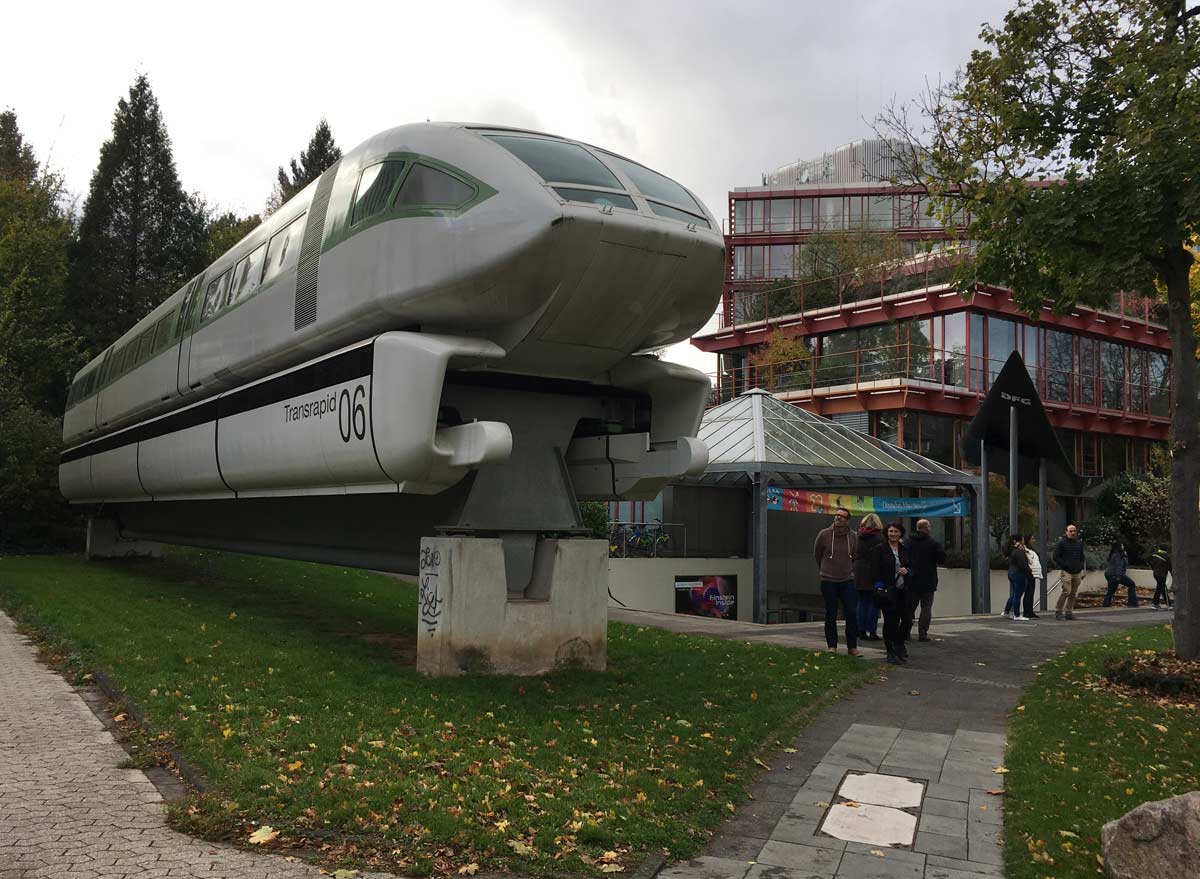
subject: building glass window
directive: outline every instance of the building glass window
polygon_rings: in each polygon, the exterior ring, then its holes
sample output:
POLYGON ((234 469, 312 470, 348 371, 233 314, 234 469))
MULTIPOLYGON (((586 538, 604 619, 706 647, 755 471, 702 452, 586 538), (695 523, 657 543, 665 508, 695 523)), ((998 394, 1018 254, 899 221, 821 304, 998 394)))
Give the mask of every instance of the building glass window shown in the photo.
POLYGON ((1038 383, 1038 368, 1040 360, 1039 333, 1039 328, 1031 325, 1019 325, 1019 330, 1022 334, 1022 357, 1032 381, 1036 387, 1038 383))
POLYGON ((1045 333, 1046 359, 1044 375, 1045 379, 1043 392, 1047 400, 1066 402, 1071 402, 1071 377, 1073 373, 1074 353, 1074 339, 1070 333, 1047 329, 1045 333))
POLYGON ((1105 341, 1101 346, 1102 405, 1105 409, 1124 410, 1125 364, 1125 356, 1126 350, 1124 346, 1105 341))
POLYGON ((844 228, 843 217, 843 198, 839 196, 823 197, 816 200, 819 213, 818 228, 822 230, 834 230, 844 228))
POLYGON ((877 196, 868 196, 868 225, 874 229, 894 228, 895 224, 894 215, 894 208, 896 197, 889 195, 877 196))
POLYGON ((1129 353, 1128 376, 1128 407, 1130 411, 1141 413, 1146 412, 1146 402, 1144 388, 1145 372, 1144 363, 1145 353, 1142 349, 1130 348, 1129 353))
POLYGON ((796 274, 796 245, 790 244, 770 245, 769 258, 769 272, 768 276, 772 278, 791 277, 796 274))
POLYGON ((987 356, 987 377, 989 386, 999 373, 1012 351, 1016 349, 1015 324, 1011 321, 988 316, 987 321, 987 335, 988 339, 987 356))
POLYGON ((734 211, 733 224, 733 230, 734 234, 740 234, 747 231, 747 202, 744 200, 735 200, 733 204, 734 211))
POLYGON ((969 316, 970 326, 970 339, 969 343, 970 357, 970 387, 979 390, 985 389, 984 374, 984 319, 983 315, 971 312, 969 316))
POLYGON ((900 411, 875 412, 873 435, 879 439, 898 446, 899 434, 899 421, 900 411))
POLYGON ((954 419, 950 416, 923 413, 919 416, 920 434, 918 453, 924 456, 949 466, 954 466, 954 419))
POLYGON ((927 319, 917 319, 903 323, 900 329, 900 341, 904 342, 906 330, 909 344, 908 359, 908 376, 927 381, 932 377, 933 359, 933 344, 931 324, 936 323, 937 319, 931 321, 927 319))
POLYGON ((749 203, 750 207, 750 215, 749 232, 762 232, 766 231, 765 212, 766 202, 763 200, 753 200, 749 203))
POLYGON ((1078 471, 1081 476, 1091 477, 1100 475, 1097 462, 1096 437, 1088 432, 1080 435, 1080 449, 1078 471))
POLYGON ((814 210, 815 199, 810 198, 806 199, 797 199, 797 231, 806 231, 814 228, 813 214, 814 210))
POLYGON ((775 199, 770 201, 770 223, 772 232, 794 232, 796 227, 795 218, 795 199, 775 199))
POLYGON ((1127 441, 1125 437, 1109 435, 1103 438, 1102 447, 1103 456, 1102 471, 1103 478, 1108 479, 1121 475, 1127 468, 1126 454, 1127 450, 1127 441))
POLYGON ((1156 416, 1166 416, 1170 414, 1170 372, 1168 355, 1156 352, 1147 352, 1147 371, 1149 398, 1149 413, 1156 416))
POLYGON ((1078 356, 1076 369, 1077 383, 1077 390, 1076 401, 1088 405, 1096 405, 1096 397, 1095 381, 1096 373, 1096 357, 1098 345, 1096 340, 1081 336, 1078 338, 1077 351, 1078 356))
POLYGON ((948 385, 967 387, 966 363, 967 339, 967 312, 945 315, 942 349, 944 382, 948 385))

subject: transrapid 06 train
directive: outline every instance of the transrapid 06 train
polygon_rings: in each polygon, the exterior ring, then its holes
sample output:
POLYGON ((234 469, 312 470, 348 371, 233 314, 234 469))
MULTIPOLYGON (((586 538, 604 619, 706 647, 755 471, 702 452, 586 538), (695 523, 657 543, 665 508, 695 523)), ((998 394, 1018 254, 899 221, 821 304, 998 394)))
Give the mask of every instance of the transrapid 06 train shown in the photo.
POLYGON ((692 193, 674 181, 615 153, 546 134, 488 126, 419 123, 384 131, 354 149, 82 369, 71 384, 59 482, 64 496, 116 521, 121 535, 413 572, 421 534, 436 532, 503 536, 511 591, 522 589, 538 535, 579 531, 578 498, 651 498, 670 478, 703 468, 707 454, 694 437, 708 389, 707 378, 692 370, 638 353, 686 339, 712 315, 721 289, 724 243, 713 217, 692 193))

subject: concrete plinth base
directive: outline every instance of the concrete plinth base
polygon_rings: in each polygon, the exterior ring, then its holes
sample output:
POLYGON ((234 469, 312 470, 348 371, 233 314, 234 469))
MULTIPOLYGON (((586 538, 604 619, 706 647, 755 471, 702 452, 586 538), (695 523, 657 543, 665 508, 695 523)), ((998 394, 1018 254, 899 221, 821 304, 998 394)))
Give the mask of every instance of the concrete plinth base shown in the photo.
POLYGON ((86 547, 86 556, 89 560, 107 558, 161 558, 163 545, 158 542, 121 538, 115 519, 91 518, 87 520, 86 547))
POLYGON ((571 539, 541 541, 533 582, 526 594, 539 596, 512 599, 507 592, 504 556, 501 539, 448 537, 422 539, 421 547, 417 669, 432 677, 476 673, 535 675, 563 667, 579 667, 604 671, 607 660, 607 541, 571 539))

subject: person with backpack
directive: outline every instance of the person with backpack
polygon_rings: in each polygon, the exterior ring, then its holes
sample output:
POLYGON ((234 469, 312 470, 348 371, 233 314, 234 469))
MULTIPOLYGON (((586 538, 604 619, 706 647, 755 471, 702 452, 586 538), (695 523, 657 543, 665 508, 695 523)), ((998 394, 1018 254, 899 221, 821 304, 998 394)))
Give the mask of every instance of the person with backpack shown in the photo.
POLYGON ((875 574, 874 588, 876 601, 883 615, 883 634, 888 662, 894 664, 907 664, 908 654, 905 644, 902 616, 907 603, 906 589, 908 577, 910 573, 908 548, 903 542, 904 528, 898 521, 887 525, 886 539, 873 549, 875 574))
POLYGON ((853 563, 857 553, 857 535, 849 526, 850 512, 841 506, 835 510, 834 523, 819 532, 814 544, 814 558, 819 570, 821 590, 825 605, 825 634, 829 652, 837 652, 837 614, 840 603, 845 621, 845 636, 849 655, 861 656, 857 646, 857 592, 855 586, 853 563))
POLYGON ((914 614, 919 606, 918 638, 922 642, 928 642, 933 603, 938 583, 937 565, 944 564, 946 556, 944 546, 931 535, 931 522, 927 519, 919 519, 915 531, 907 542, 911 569, 910 584, 908 589, 905 640, 910 640, 914 614))
POLYGON ((1150 559, 1150 567, 1156 583, 1156 588, 1153 600, 1154 609, 1163 609, 1163 604, 1168 610, 1174 606, 1167 590, 1167 577, 1171 570, 1170 561, 1166 550, 1159 548, 1152 555, 1150 559))
POLYGON ((1127 574, 1128 564, 1128 557, 1121 542, 1117 541, 1112 544, 1106 565, 1105 574, 1108 586, 1107 592, 1102 607, 1110 607, 1115 593, 1120 585, 1126 585, 1128 595, 1127 606, 1132 607, 1138 607, 1138 600, 1135 583, 1127 574))
POLYGON ((1082 542, 1078 537, 1078 527, 1073 523, 1067 525, 1064 536, 1056 545, 1052 555, 1052 561, 1061 572, 1060 581, 1061 591, 1056 607, 1055 620, 1074 620, 1073 609, 1078 590, 1082 582, 1085 563, 1084 551, 1082 542))
POLYGON ((858 604, 857 619, 858 636, 865 640, 877 641, 881 638, 877 632, 880 609, 875 600, 874 585, 876 580, 874 552, 877 546, 884 541, 883 528, 879 515, 873 513, 869 513, 862 518, 858 531, 858 549, 854 564, 854 573, 858 604))
POLYGON ((1017 621, 1024 621, 1028 619, 1022 612, 1022 597, 1032 573, 1021 534, 1013 534, 1010 539, 1008 576, 1010 583, 1010 597, 1006 603, 1003 615, 1017 621))

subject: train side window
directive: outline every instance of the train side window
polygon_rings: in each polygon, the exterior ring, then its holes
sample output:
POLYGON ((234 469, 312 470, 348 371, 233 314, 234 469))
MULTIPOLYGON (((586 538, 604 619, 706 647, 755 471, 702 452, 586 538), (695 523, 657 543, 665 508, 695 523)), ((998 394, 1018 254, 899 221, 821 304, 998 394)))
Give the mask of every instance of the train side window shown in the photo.
POLYGON ((558 140, 509 135, 489 135, 485 137, 507 150, 528 166, 548 183, 578 184, 621 190, 625 189, 614 175, 600 160, 580 146, 558 140))
POLYGON ((138 339, 137 357, 134 365, 140 365, 150 357, 152 351, 154 338, 154 326, 142 332, 138 339))
POLYGON ((230 304, 244 300, 252 296, 259 286, 261 281, 264 257, 266 248, 265 243, 256 248, 236 264, 233 275, 233 282, 229 299, 230 304))
POLYGON ((174 323, 176 315, 176 309, 173 309, 157 321, 156 325, 155 338, 153 349, 154 353, 158 353, 169 347, 172 341, 172 327, 174 323))
POLYGON ((205 322, 219 310, 227 293, 231 273, 227 270, 209 284, 206 291, 201 316, 201 323, 205 322))
POLYGON ((386 161, 369 166, 363 170, 358 184, 352 216, 352 224, 368 219, 386 209, 395 185, 402 175, 407 163, 400 161, 386 161))
POLYGON ((263 280, 264 285, 288 268, 296 264, 298 260, 304 224, 301 222, 305 214, 301 214, 272 236, 267 249, 265 270, 263 280))
POLYGON ((475 194, 474 188, 445 172, 420 164, 415 164, 404 181, 396 200, 396 206, 425 206, 454 208, 470 200, 475 194))

